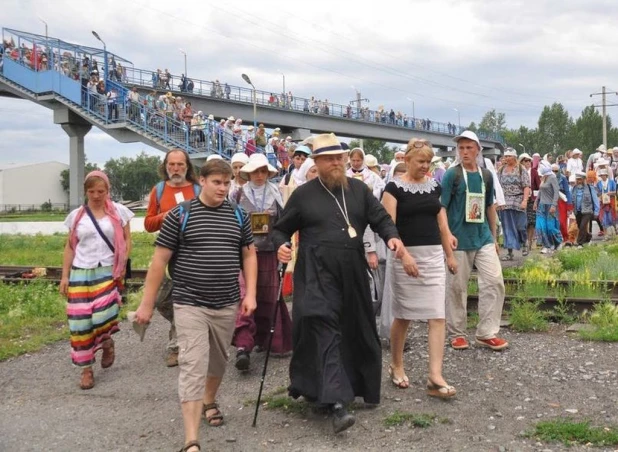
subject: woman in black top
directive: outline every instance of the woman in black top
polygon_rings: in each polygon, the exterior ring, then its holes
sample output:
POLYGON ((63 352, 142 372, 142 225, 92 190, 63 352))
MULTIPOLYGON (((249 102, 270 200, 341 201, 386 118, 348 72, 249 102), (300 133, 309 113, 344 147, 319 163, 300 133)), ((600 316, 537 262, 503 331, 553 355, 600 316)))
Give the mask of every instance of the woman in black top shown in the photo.
POLYGON ((412 139, 408 144, 405 156, 407 170, 405 174, 387 184, 383 197, 383 205, 394 220, 407 252, 400 262, 393 259, 391 267, 392 312, 394 319, 391 329, 391 348, 392 360, 389 371, 392 382, 396 387, 404 389, 409 387, 409 380, 405 373, 403 362, 403 348, 410 320, 428 319, 429 373, 427 383, 427 393, 431 396, 446 398, 456 395, 455 388, 447 384, 442 375, 442 367, 445 333, 445 279, 444 254, 451 273, 457 272, 457 263, 453 252, 457 242, 449 230, 445 211, 440 202, 441 188, 437 181, 427 175, 434 155, 431 144, 427 140, 412 139))

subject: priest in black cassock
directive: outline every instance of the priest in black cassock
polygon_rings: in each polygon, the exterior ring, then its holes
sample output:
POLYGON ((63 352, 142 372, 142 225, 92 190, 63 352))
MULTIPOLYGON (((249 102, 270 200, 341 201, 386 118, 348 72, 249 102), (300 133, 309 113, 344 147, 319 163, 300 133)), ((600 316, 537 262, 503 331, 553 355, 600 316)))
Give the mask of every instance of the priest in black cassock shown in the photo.
POLYGON ((285 245, 296 231, 300 231, 298 255, 294 270, 293 321, 293 353, 290 365, 290 395, 295 398, 302 396, 309 401, 330 409, 333 415, 333 427, 336 434, 354 425, 355 419, 344 407, 357 396, 363 397, 366 403, 377 404, 380 400, 381 368, 381 351, 371 299, 367 266, 362 237, 366 227, 370 225, 399 257, 405 249, 391 218, 363 181, 345 177, 347 154, 333 133, 315 136, 313 153, 319 177, 297 188, 288 200, 281 217, 274 227, 273 240, 280 262, 287 263, 291 258, 291 250, 285 245))

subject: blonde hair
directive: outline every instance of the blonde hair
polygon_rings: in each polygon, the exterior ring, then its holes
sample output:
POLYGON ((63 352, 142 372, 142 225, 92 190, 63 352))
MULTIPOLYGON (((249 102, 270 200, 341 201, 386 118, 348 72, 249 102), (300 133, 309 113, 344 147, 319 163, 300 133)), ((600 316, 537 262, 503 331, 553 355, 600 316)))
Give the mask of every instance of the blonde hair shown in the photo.
POLYGON ((406 160, 413 155, 420 155, 427 158, 433 158, 434 154, 433 149, 431 143, 427 140, 416 138, 412 138, 408 143, 406 150, 405 155, 406 160))

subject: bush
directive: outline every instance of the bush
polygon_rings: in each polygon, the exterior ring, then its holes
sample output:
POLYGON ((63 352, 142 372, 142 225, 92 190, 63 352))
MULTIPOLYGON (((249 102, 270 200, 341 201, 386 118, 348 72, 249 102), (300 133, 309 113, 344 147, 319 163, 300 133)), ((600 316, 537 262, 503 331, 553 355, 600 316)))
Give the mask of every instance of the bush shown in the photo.
POLYGON ((521 332, 537 332, 546 331, 549 326, 546 315, 540 308, 540 301, 530 301, 522 299, 516 299, 511 304, 509 312, 509 319, 513 330, 521 332))

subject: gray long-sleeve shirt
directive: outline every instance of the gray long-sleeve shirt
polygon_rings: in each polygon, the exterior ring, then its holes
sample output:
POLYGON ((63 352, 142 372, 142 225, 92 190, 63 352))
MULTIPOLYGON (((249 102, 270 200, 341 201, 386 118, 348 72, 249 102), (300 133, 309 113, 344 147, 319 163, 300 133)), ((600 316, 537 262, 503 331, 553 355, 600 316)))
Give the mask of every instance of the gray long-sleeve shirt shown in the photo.
POLYGON ((538 199, 538 204, 548 204, 556 207, 558 202, 559 194, 559 187, 558 182, 556 177, 553 174, 543 180, 539 188, 538 199))

